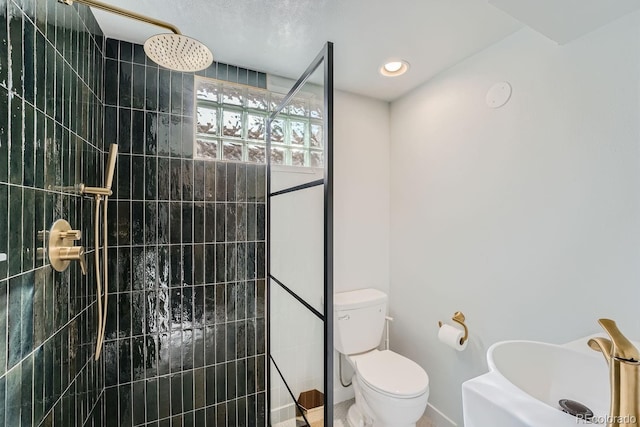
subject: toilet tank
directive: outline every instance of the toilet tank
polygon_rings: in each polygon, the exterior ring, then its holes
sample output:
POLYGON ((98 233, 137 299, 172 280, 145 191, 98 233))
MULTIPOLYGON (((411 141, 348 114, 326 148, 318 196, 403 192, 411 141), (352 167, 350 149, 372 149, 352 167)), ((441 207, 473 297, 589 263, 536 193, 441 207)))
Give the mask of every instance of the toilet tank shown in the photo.
POLYGON ((334 345, 336 350, 343 354, 355 354, 365 352, 375 348, 379 345, 383 334, 387 309, 387 295, 376 289, 367 288, 358 290, 339 293, 334 294, 334 345))

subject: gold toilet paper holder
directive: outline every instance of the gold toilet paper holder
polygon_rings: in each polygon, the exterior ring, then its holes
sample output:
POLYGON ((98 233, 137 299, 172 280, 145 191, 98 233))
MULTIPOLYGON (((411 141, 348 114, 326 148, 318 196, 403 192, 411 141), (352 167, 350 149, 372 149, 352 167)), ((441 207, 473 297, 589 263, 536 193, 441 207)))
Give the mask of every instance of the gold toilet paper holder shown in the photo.
MULTIPOLYGON (((460 340, 460 344, 463 344, 468 338, 468 329, 465 323, 465 318, 464 314, 460 311, 456 311, 458 312, 455 312, 452 318, 453 321, 461 325, 464 329, 464 335, 460 340)), ((438 327, 442 327, 443 323, 440 321, 438 321, 438 327)))

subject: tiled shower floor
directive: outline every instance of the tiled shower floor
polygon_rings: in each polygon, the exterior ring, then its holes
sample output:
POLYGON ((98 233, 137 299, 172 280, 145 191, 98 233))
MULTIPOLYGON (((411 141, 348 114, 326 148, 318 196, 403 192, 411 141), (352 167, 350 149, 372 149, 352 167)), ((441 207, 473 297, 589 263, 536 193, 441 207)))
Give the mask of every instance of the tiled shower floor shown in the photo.
MULTIPOLYGON (((334 427, 348 427, 347 417, 348 409, 354 402, 353 398, 352 400, 345 401, 335 405, 334 408, 334 427)), ((433 423, 425 414, 418 422, 416 427, 434 427, 433 423)), ((282 422, 274 425, 274 427, 296 427, 295 419, 282 422)))

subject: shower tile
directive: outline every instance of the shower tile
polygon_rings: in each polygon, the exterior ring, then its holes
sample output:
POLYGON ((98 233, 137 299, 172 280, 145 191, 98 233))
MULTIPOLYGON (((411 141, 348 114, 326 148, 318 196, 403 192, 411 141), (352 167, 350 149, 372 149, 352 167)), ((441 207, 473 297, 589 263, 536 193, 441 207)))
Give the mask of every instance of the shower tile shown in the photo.
POLYGON ((140 245, 144 244, 144 231, 145 233, 144 224, 144 202, 140 201, 131 202, 131 245, 140 245))
POLYGON ((193 276, 194 284, 196 285, 205 284, 205 269, 207 268, 205 262, 205 245, 200 244, 196 244, 193 248, 193 257, 194 261, 193 266, 193 276))
POLYGON ((119 402, 119 420, 120 426, 132 426, 132 384, 126 384, 118 386, 119 402))
POLYGON ((146 399, 145 403, 146 407, 146 422, 152 422, 158 420, 159 415, 158 396, 158 379, 146 380, 146 399))
POLYGON ((10 100, 10 117, 11 135, 9 171, 9 182, 16 185, 22 185, 23 177, 23 146, 22 141, 23 123, 22 118, 23 106, 20 98, 15 97, 10 100))
POLYGON ((20 320, 21 332, 21 358, 25 357, 32 351, 33 343, 33 303, 34 281, 34 275, 33 271, 21 276, 22 280, 21 287, 21 316, 20 320))
POLYGON ((170 154, 173 157, 183 157, 182 126, 182 117, 173 113, 170 117, 170 134, 169 138, 170 154))
POLYGON ((193 247, 190 245, 183 245, 182 249, 183 259, 183 279, 182 286, 193 285, 193 247))
POLYGON ((158 108, 158 80, 159 76, 157 67, 146 67, 145 74, 146 74, 145 79, 146 84, 145 89, 145 106, 148 111, 156 111, 158 108))
POLYGON ((182 203, 182 243, 193 243, 193 226, 194 208, 193 204, 189 203, 182 203))
POLYGON ((171 414, 174 415, 179 414, 183 412, 182 387, 182 374, 171 375, 171 414))
POLYGON ((256 321, 254 317, 246 322, 246 356, 252 356, 256 355, 256 321))
POLYGON ((144 154, 145 150, 145 142, 146 144, 145 135, 145 112, 138 110, 133 110, 131 118, 131 150, 133 154, 144 154))
POLYGON ((131 195, 131 156, 123 154, 118 155, 117 168, 117 175, 115 184, 116 188, 115 197, 120 200, 125 200, 130 199, 131 195))
MULTIPOLYGON (((131 62, 119 62, 118 96, 118 104, 120 107, 131 108, 132 77, 133 71, 131 62)), ((121 43, 121 49, 120 53, 122 58, 123 49, 121 43)))
POLYGON ((133 50, 132 61, 136 64, 145 65, 146 61, 146 55, 143 46, 138 44, 133 44, 133 50))
POLYGON ((22 367, 21 372, 22 376, 21 381, 21 426, 28 426, 33 424, 32 414, 33 408, 33 355, 30 355, 23 360, 21 365, 22 367))
MULTIPOLYGON (((118 313, 118 336, 120 337, 127 338, 131 336, 132 327, 131 324, 131 293, 122 293, 113 297, 117 301, 118 313)), ((123 364, 123 353, 130 361, 130 350, 128 340, 120 340, 119 345, 120 363, 123 364), (123 343, 126 343, 126 347, 123 347, 123 343)), ((120 371, 121 375, 120 378, 122 378, 122 374, 125 367, 120 366, 120 371)), ((127 362, 128 373, 130 376, 130 362, 127 362)))
POLYGON ((227 262, 225 250, 226 249, 225 244, 215 244, 215 262, 216 266, 215 273, 215 282, 222 283, 226 281, 226 262, 227 262))
POLYGON ((234 243, 227 243, 226 246, 226 280, 227 282, 237 280, 237 245, 234 243))
POLYGON ((179 72, 171 71, 170 74, 171 84, 170 107, 170 111, 172 114, 183 115, 182 102, 183 80, 183 73, 179 72))
POLYGON ((118 59, 119 57, 119 41, 115 39, 110 39, 110 38, 105 41, 105 57, 109 59, 118 59))
POLYGON ((202 243, 206 241, 214 241, 213 236, 207 235, 208 230, 205 226, 206 221, 205 210, 205 203, 195 203, 193 206, 193 243, 202 243))
POLYGON ((171 415, 171 378, 167 376, 158 378, 158 396, 159 418, 162 419, 167 417, 171 415))
MULTIPOLYGON (((215 216, 216 205, 213 203, 206 203, 204 206, 204 218, 202 221, 202 227, 201 232, 195 234, 200 234, 199 238, 203 238, 205 242, 210 243, 215 241, 215 232, 216 224, 215 220, 216 214, 215 216)), ((197 224, 198 227, 201 224, 197 224)))
POLYGON ((195 101, 193 92, 194 86, 194 78, 193 74, 185 73, 183 74, 182 99, 182 114, 185 116, 192 116, 193 114, 194 101, 195 101))
MULTIPOLYGON (((119 155, 126 154, 131 154, 131 139, 132 131, 131 133, 132 121, 132 110, 129 108, 124 108, 120 107, 118 110, 118 141, 117 139, 119 145, 118 150, 119 155)), ((120 156, 119 156, 118 161, 120 161, 120 156)))
POLYGON ((193 367, 197 368, 205 366, 205 341, 204 332, 203 328, 195 328, 194 331, 193 361, 193 367))
POLYGON ((158 200, 166 201, 170 199, 171 188, 170 187, 171 176, 169 172, 170 166, 170 160, 167 158, 158 158, 157 169, 158 169, 157 182, 158 200))
POLYGON ((162 113, 158 113, 157 128, 157 154, 163 156, 169 156, 170 152, 170 115, 162 113))
MULTIPOLYGON (((226 222, 228 217, 227 214, 227 208, 225 203, 216 203, 215 206, 215 232, 216 242, 224 242, 226 237, 226 230, 227 226, 226 222)), ((207 218, 207 224, 212 224, 213 217, 209 217, 211 218, 207 218)), ((230 234, 234 231, 231 229, 230 234)))
POLYGON ((147 399, 145 395, 145 389, 146 389, 144 381, 138 381, 133 383, 132 393, 133 401, 133 406, 132 404, 133 412, 132 416, 133 420, 133 425, 141 425, 145 423, 145 408, 147 399))
POLYGON ((170 199, 174 201, 182 201, 182 161, 179 159, 170 159, 170 168, 169 172, 170 180, 170 199))
POLYGON ((157 152, 157 146, 158 140, 157 136, 158 128, 158 114, 155 112, 151 112, 147 111, 145 114, 144 134, 145 136, 145 154, 148 156, 155 155, 157 152))
POLYGON ((145 210, 144 215, 144 244, 149 246, 156 244, 156 228, 158 221, 157 202, 146 202, 144 205, 145 210))
MULTIPOLYGON (((46 124, 46 120, 44 114, 40 111, 36 111, 36 136, 34 162, 35 187, 40 189, 44 188, 45 170, 45 154, 44 150, 45 146, 46 124)), ((1 131, 0 133, 0 138, 5 138, 1 131)), ((0 153, 0 159, 2 156, 0 153)), ((0 164, 3 164, 1 160, 0 164)))
POLYGON ((169 113, 171 108, 170 99, 171 89, 170 91, 171 83, 171 72, 163 68, 159 68, 158 87, 158 111, 165 113, 169 113))
POLYGON ((173 223, 170 226, 170 244, 179 244, 181 241, 181 233, 182 229, 181 224, 181 215, 182 211, 181 207, 181 203, 175 202, 170 202, 170 217, 173 223))
MULTIPOLYGON (((129 338, 117 340, 118 348, 118 380, 120 384, 126 383, 130 383, 132 381, 131 364, 131 343, 129 338)), ((118 302, 119 306, 122 302, 121 298, 118 302)))
MULTIPOLYGON (((133 381, 137 381, 145 379, 145 360, 144 356, 145 346, 145 340, 143 336, 139 336, 132 339, 131 343, 132 345, 132 369, 133 381)), ((134 306, 134 312, 137 310, 134 306)))
POLYGON ((16 4, 12 2, 9 2, 9 22, 8 29, 11 46, 9 53, 9 58, 11 62, 11 70, 13 82, 13 90, 17 95, 22 96, 23 68, 23 47, 22 43, 23 37, 23 15, 16 4))
POLYGON ((25 102, 24 109, 24 124, 23 157, 23 177, 22 179, 23 185, 30 187, 34 185, 35 178, 34 163, 34 159, 35 149, 34 144, 35 136, 34 138, 35 130, 35 115, 34 108, 25 102))
POLYGON ((188 116, 182 116, 182 156, 189 159, 193 158, 194 150, 194 123, 192 117, 188 116))
POLYGON ((187 160, 183 159, 181 163, 182 165, 182 171, 181 175, 182 181, 182 201, 193 201, 194 197, 194 169, 192 160, 187 160))
POLYGON ((115 144, 118 143, 118 108, 110 106, 105 106, 104 113, 104 141, 105 145, 115 144))
POLYGON ((145 183, 144 188, 144 200, 157 200, 157 185, 158 181, 157 170, 157 163, 158 159, 155 157, 145 157, 144 162, 144 179, 145 183))
POLYGON ((22 303, 21 305, 22 293, 22 276, 9 279, 8 300, 8 314, 7 319, 8 337, 7 368, 10 369, 20 361, 22 355, 21 336, 22 330, 21 325, 22 303))
POLYGON ((144 292, 139 291, 137 292, 132 292, 131 295, 131 332, 132 336, 139 336, 145 334, 145 325, 144 298, 145 295, 144 292))
POLYGON ((216 245, 211 244, 207 244, 205 247, 205 254, 204 279, 205 283, 214 283, 216 279, 217 263, 216 256, 216 245))
POLYGON ((182 386, 183 408, 183 412, 193 411, 194 407, 194 376, 193 371, 188 371, 183 374, 182 382, 183 380, 182 386))
POLYGON ((256 272, 257 278, 265 278, 265 267, 266 269, 265 258, 266 254, 265 249, 265 242, 258 242, 256 245, 256 272))
MULTIPOLYGON (((226 325, 226 360, 234 360, 238 357, 236 345, 237 341, 236 330, 236 322, 231 322, 226 325)), ((235 372, 233 376, 235 379, 235 372)))
MULTIPOLYGON (((104 88, 105 96, 104 101, 106 105, 112 105, 110 106, 118 105, 118 92, 119 70, 119 66, 117 61, 109 59, 105 59, 105 70, 104 74, 105 78, 104 83, 104 88)), ((49 62, 46 63, 49 65, 49 62)))
POLYGON ((138 109, 143 109, 145 106, 145 101, 146 93, 145 89, 146 71, 144 65, 133 64, 132 83, 132 107, 138 109))
POLYGON ((216 184, 216 176, 217 162, 209 161, 204 162, 205 166, 204 191, 206 201, 211 202, 216 200, 217 189, 216 184))
POLYGON ((5 413, 5 424, 8 426, 21 426, 21 382, 22 378, 21 365, 20 365, 6 374, 6 390, 5 413))

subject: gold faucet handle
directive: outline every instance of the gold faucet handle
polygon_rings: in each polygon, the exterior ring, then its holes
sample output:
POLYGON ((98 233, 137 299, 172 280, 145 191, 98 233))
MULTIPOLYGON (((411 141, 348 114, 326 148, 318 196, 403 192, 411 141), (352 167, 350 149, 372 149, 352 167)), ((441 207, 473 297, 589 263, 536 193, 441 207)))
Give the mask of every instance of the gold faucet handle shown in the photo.
POLYGON ((611 344, 609 348, 610 350, 610 356, 614 358, 631 362, 636 362, 640 361, 640 353, 632 343, 622 334, 613 320, 604 318, 597 320, 607 333, 609 335, 611 344))
POLYGON ((80 240, 82 236, 82 234, 80 230, 68 230, 66 231, 59 231, 58 237, 61 239, 68 240, 80 240))
POLYGON ((81 269, 83 275, 86 275, 86 262, 84 254, 84 247, 80 246, 75 246, 73 247, 69 247, 59 248, 59 258, 64 261, 79 261, 81 269))

